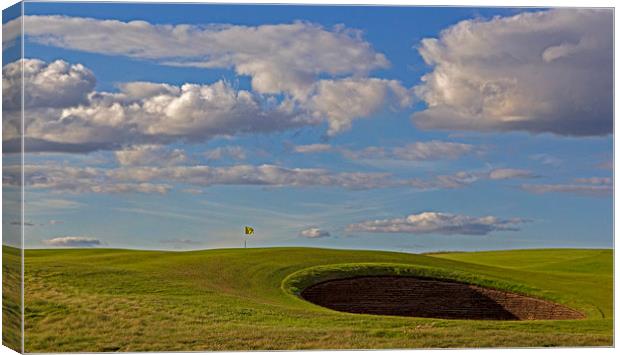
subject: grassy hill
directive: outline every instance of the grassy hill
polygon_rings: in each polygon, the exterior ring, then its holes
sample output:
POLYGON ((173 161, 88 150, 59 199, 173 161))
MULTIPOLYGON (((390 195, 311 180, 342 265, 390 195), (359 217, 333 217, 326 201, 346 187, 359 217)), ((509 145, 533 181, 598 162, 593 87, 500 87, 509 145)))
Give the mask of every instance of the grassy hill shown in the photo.
POLYGON ((387 252, 297 248, 267 248, 263 249, 229 249, 183 252, 144 251, 101 249, 27 250, 25 254, 25 347, 27 352, 290 349, 475 347, 611 345, 613 341, 612 279, 612 250, 530 250, 422 255, 387 252), (587 319, 556 321, 470 321, 348 314, 321 308, 294 296, 300 287, 325 278, 375 272, 426 274, 458 279, 478 284, 530 294, 565 304, 586 313, 587 319))

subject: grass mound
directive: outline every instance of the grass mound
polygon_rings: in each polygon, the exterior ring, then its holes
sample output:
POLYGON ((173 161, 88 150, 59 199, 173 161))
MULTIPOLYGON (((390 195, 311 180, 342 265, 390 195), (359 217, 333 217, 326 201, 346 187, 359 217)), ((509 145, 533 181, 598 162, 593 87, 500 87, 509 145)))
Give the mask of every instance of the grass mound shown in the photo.
POLYGON ((455 281, 500 290, 532 295, 541 294, 540 290, 522 284, 507 282, 470 273, 440 268, 406 264, 376 263, 350 263, 344 264, 322 265, 300 270, 286 277, 282 283, 282 289, 290 294, 298 295, 309 286, 330 280, 351 278, 361 276, 407 276, 450 281, 455 281))

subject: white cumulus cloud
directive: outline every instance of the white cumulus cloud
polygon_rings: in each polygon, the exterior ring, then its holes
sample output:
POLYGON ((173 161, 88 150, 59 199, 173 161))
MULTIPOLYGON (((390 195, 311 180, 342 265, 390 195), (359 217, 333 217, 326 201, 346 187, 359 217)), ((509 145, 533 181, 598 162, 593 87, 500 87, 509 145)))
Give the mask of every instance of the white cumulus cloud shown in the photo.
MULTIPOLYGON (((255 26, 240 26, 224 24, 198 25, 164 25, 152 24, 145 21, 123 21, 61 16, 25 16, 25 36, 35 43, 107 55, 121 55, 143 60, 156 61, 161 64, 179 66, 190 66, 208 69, 216 68, 233 69, 238 76, 250 76, 253 93, 263 95, 284 95, 288 106, 299 106, 314 117, 328 123, 328 134, 333 135, 349 129, 353 120, 371 115, 387 106, 399 109, 409 105, 413 97, 412 90, 404 88, 398 81, 367 77, 373 70, 387 68, 390 64, 383 54, 376 52, 369 43, 362 38, 362 32, 342 26, 327 28, 313 23, 301 22, 255 26)), ((119 114, 120 108, 114 106, 112 111, 100 115, 119 114)))
POLYGON ((16 110, 20 108, 22 89, 22 65, 23 63, 24 105, 27 110, 41 107, 54 108, 62 108, 87 102, 87 95, 94 89, 96 82, 95 75, 81 64, 71 64, 62 60, 57 60, 49 63, 36 59, 26 59, 9 63, 3 67, 2 85, 3 89, 3 109, 8 110, 16 110))
MULTIPOLYGON (((370 116, 385 107, 402 108, 410 103, 412 93, 395 81, 372 78, 343 78, 331 80, 324 79, 311 83, 306 96, 277 98, 246 90, 239 90, 222 80, 208 84, 185 84, 177 86, 164 83, 136 82, 120 83, 116 92, 100 92, 94 90, 95 78, 89 70, 81 65, 58 61, 48 64, 36 59, 25 59, 25 66, 35 73, 24 78, 28 90, 25 132, 26 150, 30 152, 43 151, 84 152, 101 149, 118 149, 128 145, 166 144, 178 141, 205 141, 218 136, 277 132, 304 126, 314 126, 324 122, 328 123, 328 134, 333 135, 349 129, 354 120, 370 116)), ((21 88, 16 69, 20 63, 16 62, 5 66, 6 78, 3 89, 5 93, 6 106, 3 137, 7 151, 19 150, 20 117, 18 104, 21 88)))
POLYGON ((438 38, 427 38, 422 41, 419 51, 426 63, 432 66, 432 71, 422 77, 422 84, 415 88, 417 94, 427 105, 426 109, 413 114, 412 119, 417 126, 424 129, 499 131, 522 130, 536 133, 545 132, 576 136, 603 135, 612 133, 613 75, 613 12, 609 9, 555 9, 547 11, 528 12, 508 17, 495 17, 489 20, 477 19, 463 21, 442 31, 438 38))
MULTIPOLYGON (((179 141, 205 141, 216 136, 281 131, 295 127, 319 123, 287 102, 270 105, 266 105, 262 98, 247 91, 234 89, 227 82, 219 81, 212 84, 186 84, 179 86, 156 83, 132 82, 119 85, 119 91, 114 93, 89 91, 83 104, 85 93, 78 89, 79 97, 73 104, 63 108, 43 107, 26 111, 27 124, 25 129, 26 151, 89 151, 99 149, 116 149, 129 144, 136 145, 163 144, 179 141)), ((5 135, 4 140, 11 139, 5 135)), ((70 100, 62 100, 68 104, 70 100)))
POLYGON ((96 80, 92 72, 80 64, 70 64, 62 60, 58 60, 48 63, 35 59, 26 59, 9 63, 2 68, 3 142, 13 142, 13 147, 9 144, 4 147, 5 152, 21 149, 21 140, 22 88, 24 95, 24 106, 26 118, 25 126, 27 129, 34 118, 58 115, 61 108, 80 104, 87 102, 88 94, 95 88, 96 80))
POLYGON ((303 101, 305 106, 310 108, 316 117, 326 117, 328 124, 328 135, 333 135, 350 129, 353 121, 358 118, 367 117, 382 109, 387 104, 395 109, 407 107, 412 103, 412 93, 401 85, 398 81, 374 78, 348 78, 337 80, 322 80, 316 83, 316 93, 303 101))

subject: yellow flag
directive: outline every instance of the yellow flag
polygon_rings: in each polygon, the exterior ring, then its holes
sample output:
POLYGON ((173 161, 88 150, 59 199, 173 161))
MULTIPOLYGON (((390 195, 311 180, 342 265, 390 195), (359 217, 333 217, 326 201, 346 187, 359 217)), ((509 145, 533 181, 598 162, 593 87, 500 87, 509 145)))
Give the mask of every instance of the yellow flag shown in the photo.
POLYGON ((254 228, 247 226, 246 225, 244 229, 245 235, 253 235, 254 233, 254 228))

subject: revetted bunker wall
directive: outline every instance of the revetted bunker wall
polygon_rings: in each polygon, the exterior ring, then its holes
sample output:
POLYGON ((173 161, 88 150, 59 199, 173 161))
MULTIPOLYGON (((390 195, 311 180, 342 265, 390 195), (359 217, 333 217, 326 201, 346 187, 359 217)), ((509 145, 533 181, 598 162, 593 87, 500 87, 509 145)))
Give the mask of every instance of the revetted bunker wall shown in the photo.
POLYGON ((452 319, 498 320, 577 319, 584 317, 581 313, 559 304, 517 294, 462 283, 413 277, 393 276, 368 276, 326 281, 308 287, 301 292, 301 297, 318 305, 342 312, 452 319))

